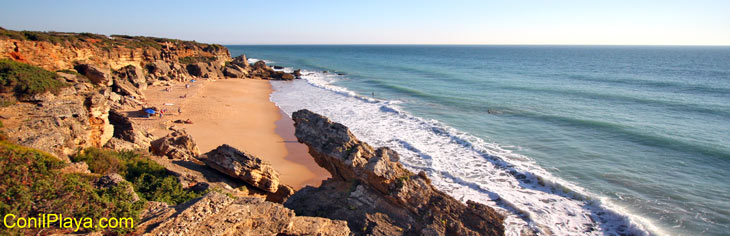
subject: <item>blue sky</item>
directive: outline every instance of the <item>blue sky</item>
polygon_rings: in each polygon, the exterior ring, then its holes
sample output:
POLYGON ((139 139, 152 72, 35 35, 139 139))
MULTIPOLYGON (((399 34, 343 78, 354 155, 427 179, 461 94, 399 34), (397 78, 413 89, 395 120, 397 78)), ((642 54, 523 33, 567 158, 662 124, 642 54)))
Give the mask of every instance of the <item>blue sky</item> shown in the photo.
POLYGON ((532 1, 528 0, 500 1, 412 1, 408 0, 340 1, 310 0, 286 1, 45 1, 5 1, 0 9, 0 26, 16 30, 32 30, 156 36, 225 44, 547 44, 650 45, 730 45, 730 1, 689 0, 685 1, 630 1, 626 0, 604 1, 575 0, 571 1, 532 1))

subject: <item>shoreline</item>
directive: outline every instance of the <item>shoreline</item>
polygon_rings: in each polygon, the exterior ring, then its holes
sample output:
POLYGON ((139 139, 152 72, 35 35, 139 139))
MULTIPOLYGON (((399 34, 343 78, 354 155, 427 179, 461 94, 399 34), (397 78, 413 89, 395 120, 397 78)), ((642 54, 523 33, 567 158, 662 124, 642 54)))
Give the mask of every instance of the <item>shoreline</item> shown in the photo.
POLYGON ((298 142, 294 136, 293 121, 273 103, 269 99, 272 89, 270 82, 266 80, 242 80, 238 79, 220 80, 211 80, 201 79, 194 83, 187 89, 183 83, 173 83, 169 92, 164 90, 169 86, 158 86, 150 87, 144 92, 149 105, 168 109, 168 113, 162 118, 134 118, 158 138, 169 133, 168 127, 184 128, 192 135, 202 154, 223 144, 227 144, 242 151, 250 153, 270 163, 279 171, 281 183, 289 185, 296 190, 308 186, 318 187, 322 181, 330 177, 329 172, 318 166, 309 154, 306 146, 298 142), (178 124, 171 121, 190 119, 194 124, 178 124), (180 115, 177 111, 178 106, 183 111, 180 115), (174 105, 166 106, 165 103, 174 105))

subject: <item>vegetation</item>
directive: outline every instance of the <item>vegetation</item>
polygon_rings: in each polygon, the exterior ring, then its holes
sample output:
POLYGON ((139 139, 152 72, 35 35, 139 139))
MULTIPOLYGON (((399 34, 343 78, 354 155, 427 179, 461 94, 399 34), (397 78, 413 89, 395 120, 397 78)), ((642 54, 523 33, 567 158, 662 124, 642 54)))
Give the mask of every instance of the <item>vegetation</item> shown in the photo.
POLYGON ((85 161, 89 166, 89 168, 93 173, 102 174, 117 173, 121 175, 134 186, 135 191, 143 198, 147 200, 164 202, 176 205, 198 197, 202 196, 202 193, 198 193, 184 189, 177 178, 171 174, 162 166, 148 158, 134 152, 117 152, 93 148, 89 148, 72 157, 73 162, 85 161))
MULTIPOLYGON (((0 176, 4 176, 0 180, 0 215, 11 213, 19 217, 36 217, 42 213, 51 213, 78 218, 89 217, 93 219, 98 219, 102 217, 133 217, 137 222, 139 213, 144 208, 145 200, 133 202, 132 196, 124 191, 128 186, 122 184, 112 188, 98 189, 91 184, 96 178, 92 175, 76 174, 64 174, 59 171, 65 164, 49 154, 36 150, 15 145, 2 141, 0 145, 0 176)), ((16 235, 31 234, 40 229, 8 229, 1 226, 0 235, 16 235)), ((107 233, 125 233, 130 229, 119 229, 107 233)))
POLYGON ((67 86, 68 85, 55 78, 58 76, 55 72, 48 71, 41 68, 23 63, 17 62, 7 59, 0 59, 0 92, 14 92, 17 97, 25 97, 30 96, 48 91, 55 93, 62 87, 67 86))

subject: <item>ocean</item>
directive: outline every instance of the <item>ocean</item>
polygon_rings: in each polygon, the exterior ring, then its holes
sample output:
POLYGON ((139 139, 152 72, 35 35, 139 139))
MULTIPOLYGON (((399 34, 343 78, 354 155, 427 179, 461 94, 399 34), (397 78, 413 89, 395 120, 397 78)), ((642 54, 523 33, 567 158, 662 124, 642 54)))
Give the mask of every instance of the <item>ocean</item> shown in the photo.
POLYGON ((357 137, 375 146, 388 146, 401 154, 401 162, 412 171, 425 171, 439 189, 462 201, 473 200, 492 206, 507 215, 505 223, 508 235, 517 235, 525 227, 549 235, 727 235, 730 231, 730 47, 630 46, 469 46, 401 45, 298 45, 294 46, 227 46, 233 57, 244 53, 253 60, 265 60, 268 64, 303 69, 303 80, 273 82, 272 101, 288 114, 306 108, 348 126, 357 137))

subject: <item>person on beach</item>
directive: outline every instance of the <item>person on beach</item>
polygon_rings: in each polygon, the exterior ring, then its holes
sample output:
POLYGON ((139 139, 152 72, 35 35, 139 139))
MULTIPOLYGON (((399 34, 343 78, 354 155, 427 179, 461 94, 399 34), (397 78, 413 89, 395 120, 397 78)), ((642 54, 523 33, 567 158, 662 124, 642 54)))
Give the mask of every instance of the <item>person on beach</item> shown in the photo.
POLYGON ((187 90, 190 86, 190 84, 187 84, 185 86, 187 90))
POLYGON ((177 112, 178 110, 178 114, 182 114, 181 106, 180 108, 179 106, 177 112))

